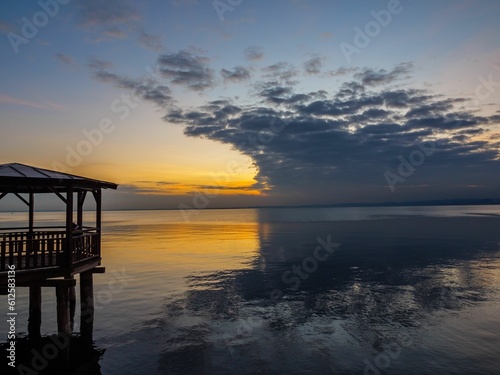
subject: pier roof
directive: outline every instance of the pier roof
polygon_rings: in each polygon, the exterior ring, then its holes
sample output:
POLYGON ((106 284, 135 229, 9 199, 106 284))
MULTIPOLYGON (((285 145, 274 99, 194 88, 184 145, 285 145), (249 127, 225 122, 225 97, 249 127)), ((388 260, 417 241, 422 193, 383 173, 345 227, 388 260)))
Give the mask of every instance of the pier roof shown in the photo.
POLYGON ((0 164, 0 193, 5 192, 26 193, 30 192, 39 193, 48 193, 56 191, 66 191, 70 186, 75 190, 114 189, 119 185, 113 183, 55 171, 45 169, 18 163, 0 164))

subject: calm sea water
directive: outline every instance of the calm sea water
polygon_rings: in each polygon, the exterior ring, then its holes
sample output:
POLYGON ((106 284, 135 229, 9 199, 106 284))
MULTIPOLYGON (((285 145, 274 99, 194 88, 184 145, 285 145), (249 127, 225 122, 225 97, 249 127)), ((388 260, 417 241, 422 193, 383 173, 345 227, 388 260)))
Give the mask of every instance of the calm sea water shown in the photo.
MULTIPOLYGON (((182 214, 176 211, 121 211, 104 213, 103 257, 106 274, 94 275, 96 314, 94 337, 96 347, 105 351, 99 362, 101 373, 109 375, 166 374, 500 374, 500 206, 461 206, 445 207, 253 209, 195 211, 182 214)), ((48 288, 43 291, 43 334, 52 334, 56 331, 54 290, 48 288)), ((18 292, 18 332, 25 336, 27 327, 28 291, 21 287, 18 292)), ((26 214, 0 213, 0 227, 25 224, 26 214)), ((38 225, 62 224, 63 213, 38 213, 36 219, 38 225)), ((0 336, 6 338, 7 324, 0 324, 0 336)), ((84 217, 91 224, 92 215, 84 217)))

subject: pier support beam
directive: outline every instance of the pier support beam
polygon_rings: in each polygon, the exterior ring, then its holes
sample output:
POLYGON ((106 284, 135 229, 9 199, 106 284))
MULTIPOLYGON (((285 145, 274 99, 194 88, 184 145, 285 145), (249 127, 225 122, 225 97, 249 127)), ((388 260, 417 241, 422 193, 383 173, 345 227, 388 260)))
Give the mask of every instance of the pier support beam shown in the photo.
POLYGON ((56 288, 57 310, 57 317, 58 333, 63 333, 69 336, 71 333, 70 325, 69 302, 69 285, 57 285, 56 288))
POLYGON ((82 337, 88 339, 92 339, 93 332, 94 312, 94 302, 93 279, 93 274, 92 270, 91 270, 80 273, 80 288, 81 310, 81 315, 80 330, 82 337))
POLYGON ((29 289, 29 312, 28 329, 29 337, 37 339, 41 337, 41 319, 42 315, 41 306, 42 299, 41 294, 41 286, 31 286, 29 289))
POLYGON ((76 293, 75 286, 70 286, 69 289, 69 303, 70 323, 70 328, 72 332, 74 329, 74 321, 76 306, 76 293))

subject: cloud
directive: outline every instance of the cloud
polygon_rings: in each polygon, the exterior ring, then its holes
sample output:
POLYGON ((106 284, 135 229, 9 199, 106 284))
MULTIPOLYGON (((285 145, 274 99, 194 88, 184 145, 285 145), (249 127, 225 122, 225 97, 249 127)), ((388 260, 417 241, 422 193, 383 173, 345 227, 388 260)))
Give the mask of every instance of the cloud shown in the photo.
POLYGON ((142 15, 136 7, 135 3, 129 0, 77 0, 76 4, 78 11, 78 23, 79 27, 90 33, 95 34, 94 42, 108 41, 115 39, 125 39, 131 34, 135 37, 142 46, 148 49, 158 52, 164 50, 161 35, 153 34, 144 31, 141 25, 142 15))
POLYGON ((140 81, 131 79, 124 77, 111 73, 104 71, 98 71, 93 73, 93 77, 97 80, 102 82, 111 83, 120 88, 132 89, 141 85, 140 81))
POLYGON ((127 185, 123 185, 123 189, 120 191, 131 192, 137 194, 171 195, 182 196, 190 196, 199 192, 202 191, 210 192, 210 194, 215 194, 227 192, 233 194, 237 193, 245 195, 255 195, 256 193, 255 189, 251 186, 239 185, 241 186, 224 186, 216 184, 211 185, 205 184, 185 184, 180 182, 166 181, 156 181, 145 180, 141 181, 135 181, 127 185))
POLYGON ((188 51, 183 50, 176 53, 160 55, 158 59, 157 70, 163 77, 169 79, 172 83, 184 86, 195 91, 202 91, 214 86, 215 82, 214 71, 208 66, 209 60, 208 58, 194 54, 188 51))
POLYGON ((257 61, 262 60, 264 56, 263 49, 260 47, 253 46, 251 47, 246 48, 244 53, 247 60, 252 61, 257 61))
POLYGON ((92 69, 99 70, 104 70, 113 67, 113 63, 108 61, 103 60, 98 58, 91 58, 86 65, 92 69))
POLYGON ((355 73, 359 71, 359 68, 353 67, 345 68, 347 67, 342 67, 335 70, 330 70, 330 71, 326 73, 326 75, 332 77, 337 76, 341 76, 355 73))
POLYGON ((144 180, 140 181, 134 181, 126 186, 125 184, 125 189, 137 194, 167 194, 171 195, 175 194, 179 194, 179 190, 182 190, 183 185, 179 182, 167 181, 157 181, 144 180))
POLYGON ((426 117, 437 116, 442 113, 447 111, 452 110, 455 103, 460 102, 460 100, 453 100, 450 99, 446 100, 438 101, 428 104, 427 104, 410 109, 404 116, 410 118, 417 117, 426 117))
POLYGON ((154 51, 158 52, 164 50, 164 47, 162 42, 163 38, 161 35, 154 34, 150 34, 143 31, 139 33, 138 39, 141 44, 145 47, 154 51))
POLYGON ((0 94, 0 103, 4 103, 17 105, 29 107, 39 109, 62 109, 63 107, 58 104, 50 102, 48 102, 45 104, 30 101, 23 99, 0 94))
POLYGON ((123 30, 117 27, 111 27, 107 28, 103 30, 101 35, 102 35, 111 39, 125 39, 127 35, 127 33, 123 30))
POLYGON ((257 95, 263 98, 265 103, 276 105, 284 105, 301 104, 305 102, 309 101, 313 98, 317 98, 319 99, 323 98, 325 93, 327 93, 323 91, 310 93, 305 93, 295 94, 291 86, 264 85, 264 86, 261 90, 257 95))
POLYGON ((141 100, 148 100, 163 108, 171 104, 173 100, 171 91, 168 86, 163 85, 151 78, 145 78, 141 80, 127 78, 102 70, 93 72, 93 78, 99 81, 112 84, 117 87, 129 90, 137 97, 141 100))
POLYGON ((78 0, 76 3, 78 11, 79 26, 88 31, 97 33, 108 38, 123 38, 127 35, 127 31, 141 19, 141 15, 137 10, 132 2, 128 0, 78 0))
MULTIPOLYGON (((302 192, 325 199, 364 200, 368 197, 384 197, 389 200, 394 198, 387 187, 383 172, 396 170, 400 162, 399 157, 407 157, 422 144, 432 144, 436 151, 412 177, 411 186, 423 186, 421 199, 426 199, 427 192, 445 192, 449 183, 457 188, 466 184, 480 185, 492 191, 500 185, 500 177, 494 171, 500 168, 498 144, 475 140, 471 136, 484 133, 493 119, 476 116, 472 113, 457 111, 454 107, 455 99, 440 100, 437 95, 420 90, 399 90, 355 91, 349 99, 335 92, 322 99, 324 92, 301 93, 288 86, 265 87, 258 95, 265 99, 262 105, 238 106, 238 111, 228 111, 227 107, 236 106, 228 100, 193 110, 176 110, 167 114, 164 120, 184 124, 186 136, 202 137, 229 145, 252 158, 258 170, 255 187, 276 195, 294 196, 302 192), (433 108, 429 111, 411 111, 414 106, 433 108), (280 104, 279 109, 265 104, 280 104), (433 117, 425 117, 425 113, 432 113, 433 117), (457 170, 469 172, 457 174, 457 170)), ((402 199, 415 199, 415 190, 402 188, 402 199)))
POLYGON ((147 180, 144 180, 140 181, 135 181, 135 183, 140 184, 153 184, 159 186, 172 185, 179 184, 179 182, 165 181, 155 181, 147 180))
MULTIPOLYGON (((339 76, 354 74, 332 91, 303 91, 295 83, 299 76, 294 66, 283 62, 261 68, 262 76, 269 80, 252 84, 254 104, 244 104, 237 99, 213 100, 197 107, 181 107, 172 105, 173 97, 166 101, 164 120, 169 123, 183 125, 186 136, 209 139, 227 145, 252 159, 257 170, 256 183, 247 189, 256 189, 283 200, 322 203, 329 202, 433 199, 439 196, 464 196, 470 193, 469 185, 479 186, 474 193, 488 195, 500 188, 500 176, 497 172, 500 167, 499 142, 491 131, 499 122, 498 114, 485 118, 463 108, 469 98, 448 98, 426 89, 394 88, 392 82, 404 80, 411 72, 412 64, 401 64, 390 70, 367 68, 362 69, 346 68, 339 76), (408 183, 400 183, 397 195, 392 195, 384 175, 388 170, 396 174, 402 159, 408 160, 412 152, 420 150, 421 144, 434 150, 408 179, 408 183)), ((181 50, 177 53, 159 56, 158 74, 182 85, 200 90, 215 84, 207 59, 181 50)), ((141 88, 145 100, 157 100, 154 95, 150 98, 144 94, 153 88, 143 88, 139 82, 105 72, 98 72, 98 79, 124 87, 141 88)), ((234 68, 221 70, 222 77, 231 80, 247 79, 247 70, 234 68)))
POLYGON ((322 65, 322 59, 319 57, 313 57, 305 62, 304 65, 304 69, 306 73, 311 74, 320 74, 323 63, 322 65))
POLYGON ((279 62, 262 68, 262 72, 264 73, 264 77, 268 78, 272 80, 277 80, 285 83, 291 85, 298 83, 298 81, 294 80, 298 75, 298 72, 295 67, 291 64, 284 62, 279 62))
POLYGON ((58 53, 59 54, 55 54, 55 56, 59 61, 68 66, 72 68, 76 68, 76 63, 74 59, 70 56, 64 54, 58 53))
POLYGON ((240 82, 251 79, 250 69, 240 66, 236 66, 238 67, 233 68, 233 70, 222 69, 221 74, 225 82, 240 82))
POLYGON ((355 74, 354 77, 360 80, 363 85, 370 86, 376 86, 394 82, 394 81, 406 78, 410 75, 413 69, 413 63, 402 63, 398 65, 391 71, 387 71, 384 69, 374 70, 370 68, 366 68, 362 71, 355 74))

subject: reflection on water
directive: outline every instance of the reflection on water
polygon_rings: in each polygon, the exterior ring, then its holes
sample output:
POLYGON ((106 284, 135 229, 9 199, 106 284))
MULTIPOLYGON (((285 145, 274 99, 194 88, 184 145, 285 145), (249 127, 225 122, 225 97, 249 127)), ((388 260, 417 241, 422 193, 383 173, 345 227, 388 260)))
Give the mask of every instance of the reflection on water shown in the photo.
MULTIPOLYGON (((109 212, 104 216, 106 231, 103 240, 105 274, 96 276, 96 317, 94 338, 98 347, 107 350, 99 363, 103 374, 364 374, 427 374, 497 374, 500 343, 500 230, 500 211, 497 207, 419 208, 398 209, 302 209, 276 209, 199 211, 191 214, 189 224, 176 211, 128 212, 109 212), (318 238, 341 244, 328 256, 317 257, 318 238), (277 298, 271 298, 275 291, 280 291, 277 298)), ((55 330, 54 312, 43 316, 46 334, 55 330)), ((55 296, 45 293, 44 302, 49 312, 55 296)), ((19 305, 27 304, 25 296, 21 295, 19 305)))
MULTIPOLYGON (((77 336, 50 335, 39 339, 17 338, 15 346, 15 360, 16 368, 14 369, 2 360, 1 369, 3 374, 14 374, 31 375, 35 374, 46 375, 102 375, 99 361, 105 351, 96 347, 94 343, 84 340, 77 336)), ((0 350, 4 353, 11 349, 5 344, 0 344, 0 350)))

